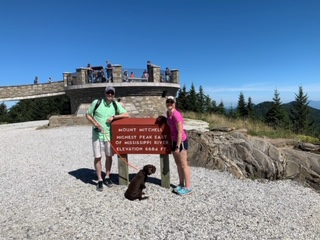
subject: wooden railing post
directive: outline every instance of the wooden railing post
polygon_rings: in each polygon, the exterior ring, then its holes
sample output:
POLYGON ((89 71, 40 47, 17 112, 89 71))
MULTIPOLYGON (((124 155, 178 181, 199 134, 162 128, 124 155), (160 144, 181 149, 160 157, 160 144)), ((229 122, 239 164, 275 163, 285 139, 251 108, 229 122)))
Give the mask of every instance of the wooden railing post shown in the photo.
POLYGON ((160 159, 161 177, 161 186, 166 188, 170 188, 170 174, 169 159, 169 155, 167 154, 160 154, 160 159))
POLYGON ((129 183, 129 176, 128 165, 122 160, 126 160, 124 161, 128 162, 128 159, 127 154, 123 154, 120 156, 118 156, 118 165, 119 181, 119 185, 128 185, 129 183))

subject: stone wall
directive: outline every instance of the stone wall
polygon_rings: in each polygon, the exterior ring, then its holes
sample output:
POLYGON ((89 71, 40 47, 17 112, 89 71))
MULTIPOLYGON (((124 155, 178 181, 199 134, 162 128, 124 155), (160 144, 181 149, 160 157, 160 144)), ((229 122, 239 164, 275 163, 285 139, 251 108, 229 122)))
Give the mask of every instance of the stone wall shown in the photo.
MULTIPOLYGON (((124 97, 121 99, 123 103, 125 108, 131 117, 138 117, 155 118, 161 115, 165 115, 166 111, 165 98, 158 96, 140 96, 134 97, 128 96, 130 97, 124 97)), ((54 127, 54 126, 69 125, 83 125, 90 124, 88 120, 86 119, 85 114, 91 103, 87 103, 83 102, 77 109, 76 114, 72 115, 67 115, 51 116, 49 119, 49 126, 54 127)))
POLYGON ((0 90, 0 100, 2 101, 11 100, 30 99, 42 97, 46 97, 65 94, 64 83, 63 81, 59 81, 57 82, 50 83, 36 84, 25 85, 15 86, 9 86, 1 87, 0 90))
MULTIPOLYGON (((152 117, 160 115, 158 114, 163 114, 166 107, 165 104, 165 95, 162 93, 165 92, 167 96, 170 95, 175 95, 179 87, 178 85, 168 86, 168 84, 164 84, 164 86, 156 85, 152 84, 148 87, 146 83, 145 84, 139 83, 133 85, 131 84, 120 86, 113 85, 116 91, 116 99, 120 98, 125 105, 125 107, 129 114, 133 117, 152 117)), ((77 113, 81 104, 89 104, 94 100, 104 98, 104 92, 106 85, 98 84, 93 84, 92 88, 81 88, 70 90, 66 90, 66 95, 70 98, 71 106, 71 113, 77 113)))

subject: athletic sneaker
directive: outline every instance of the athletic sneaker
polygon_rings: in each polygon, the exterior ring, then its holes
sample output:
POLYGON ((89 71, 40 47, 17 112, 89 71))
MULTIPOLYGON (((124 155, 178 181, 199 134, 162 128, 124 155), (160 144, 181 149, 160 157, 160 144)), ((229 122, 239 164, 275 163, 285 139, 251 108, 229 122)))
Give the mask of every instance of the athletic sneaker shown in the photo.
POLYGON ((96 188, 97 191, 103 191, 103 181, 98 181, 96 188))
POLYGON ((177 191, 178 196, 179 195, 183 195, 181 196, 186 195, 187 195, 192 193, 192 189, 182 188, 181 189, 177 191))
POLYGON ((182 189, 183 187, 179 185, 177 185, 173 190, 173 192, 178 193, 178 191, 182 189))
POLYGON ((110 180, 112 179, 109 178, 105 178, 104 181, 103 181, 106 186, 111 187, 115 184, 110 180))

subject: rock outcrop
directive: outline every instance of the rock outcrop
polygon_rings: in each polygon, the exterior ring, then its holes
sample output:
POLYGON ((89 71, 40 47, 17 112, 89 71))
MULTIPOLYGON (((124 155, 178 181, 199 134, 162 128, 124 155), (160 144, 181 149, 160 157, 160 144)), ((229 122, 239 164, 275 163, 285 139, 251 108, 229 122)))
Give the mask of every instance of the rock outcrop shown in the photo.
POLYGON ((291 179, 299 181, 309 185, 319 192, 320 188, 320 155, 312 152, 302 151, 302 149, 315 151, 320 147, 304 144, 293 140, 273 141, 267 139, 248 136, 242 132, 235 131, 229 132, 215 131, 217 130, 209 131, 187 130, 189 141, 188 161, 191 166, 198 166, 211 169, 216 169, 224 171, 228 171, 238 178, 266 179, 270 180, 287 179, 291 179))

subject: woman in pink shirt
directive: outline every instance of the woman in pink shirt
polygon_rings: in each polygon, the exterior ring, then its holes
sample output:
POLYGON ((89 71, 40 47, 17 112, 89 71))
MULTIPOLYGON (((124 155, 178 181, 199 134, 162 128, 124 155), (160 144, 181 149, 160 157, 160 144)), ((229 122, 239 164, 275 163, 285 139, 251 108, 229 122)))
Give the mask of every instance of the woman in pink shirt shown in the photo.
POLYGON ((167 123, 170 128, 172 143, 172 153, 176 163, 178 172, 179 180, 179 185, 172 190, 179 195, 186 195, 192 193, 191 184, 191 178, 190 169, 188 165, 187 158, 188 141, 187 136, 184 130, 184 123, 183 118, 180 112, 176 108, 176 101, 173 96, 169 96, 166 100, 167 114, 167 123))

